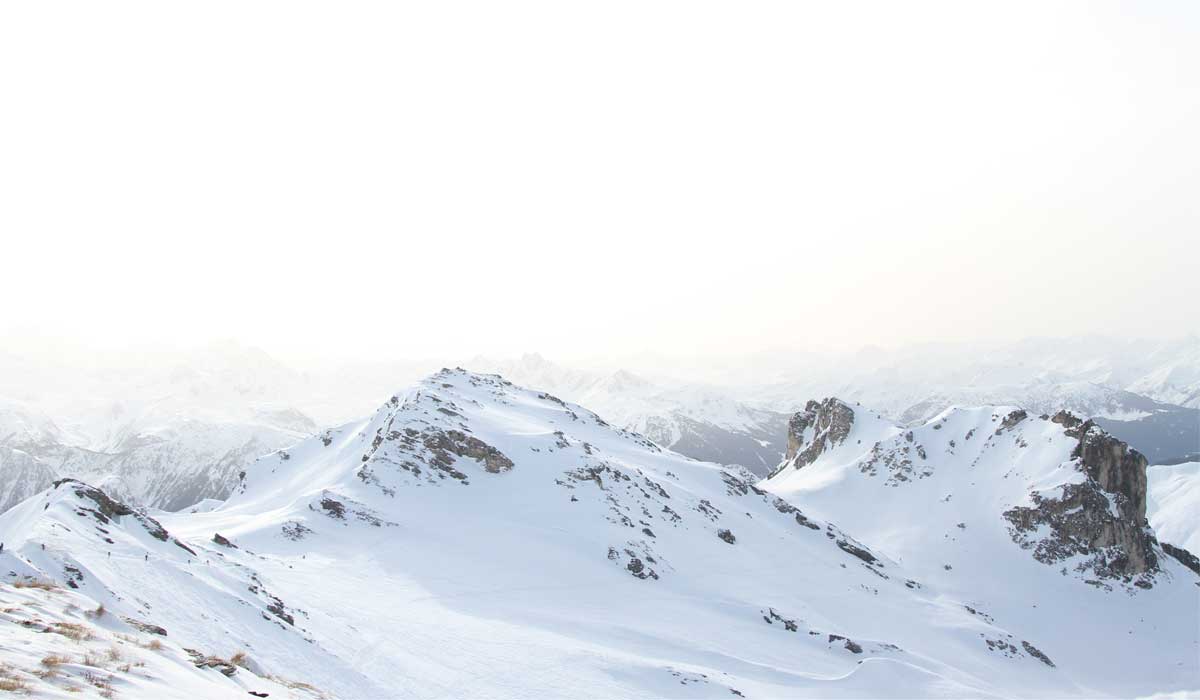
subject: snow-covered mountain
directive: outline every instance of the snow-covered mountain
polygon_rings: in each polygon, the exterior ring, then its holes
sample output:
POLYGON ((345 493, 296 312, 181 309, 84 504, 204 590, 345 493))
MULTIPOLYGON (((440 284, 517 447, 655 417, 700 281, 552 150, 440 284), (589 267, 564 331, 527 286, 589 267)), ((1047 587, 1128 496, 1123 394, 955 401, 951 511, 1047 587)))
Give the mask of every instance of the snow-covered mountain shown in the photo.
MULTIPOLYGON (((828 422, 820 437, 801 427, 787 469, 767 484, 793 501, 760 489, 745 472, 691 460, 543 391, 522 389, 498 377, 446 369, 387 401, 376 413, 258 460, 225 504, 172 514, 140 513, 81 483, 64 480, 0 516, 0 574, 6 581, 53 581, 58 587, 37 598, 5 584, 0 636, 6 646, 27 642, 27 620, 38 615, 45 626, 78 619, 94 600, 131 642, 146 646, 160 630, 170 644, 152 664, 131 668, 93 656, 53 629, 35 649, 14 654, 5 671, 39 693, 69 681, 35 674, 38 653, 69 656, 68 680, 88 673, 135 697, 187 673, 180 683, 212 682, 231 692, 299 693, 308 686, 332 697, 962 697, 1131 696, 1199 687, 1196 629, 1178 621, 1196 618, 1195 573, 1164 553, 1144 527, 1102 549, 1088 546, 1060 566, 1041 563, 1037 546, 1055 523, 1010 535, 1004 513, 980 507, 1026 487, 1078 483, 1069 454, 1093 429, 995 412, 969 414, 976 434, 956 418, 919 432, 932 467, 915 470, 881 456, 874 475, 838 466, 871 437, 910 446, 903 432, 877 417, 828 422), (946 515, 896 522, 901 500, 930 514, 946 494, 925 484, 954 485, 951 501, 965 527, 944 523, 946 515), (822 499, 816 483, 794 481, 806 472, 830 476, 824 488, 866 482, 856 501, 822 499), (819 508, 857 522, 879 546, 814 515, 819 508), (1113 576, 1072 568, 1083 561, 1103 563, 1113 576)), ((1112 515, 1101 524, 1134 518, 1140 505, 1112 496, 1112 515)), ((1134 481, 1144 462, 1122 460, 1120 472, 1134 481)))
POLYGON ((783 457, 787 412, 760 408, 732 398, 729 392, 703 385, 680 382, 659 383, 625 370, 594 372, 568 368, 549 361, 534 352, 509 361, 477 357, 468 364, 473 369, 498 373, 521 385, 540 387, 566 399, 589 407, 614 424, 639 432, 659 445, 699 460, 745 467, 761 477, 783 457))

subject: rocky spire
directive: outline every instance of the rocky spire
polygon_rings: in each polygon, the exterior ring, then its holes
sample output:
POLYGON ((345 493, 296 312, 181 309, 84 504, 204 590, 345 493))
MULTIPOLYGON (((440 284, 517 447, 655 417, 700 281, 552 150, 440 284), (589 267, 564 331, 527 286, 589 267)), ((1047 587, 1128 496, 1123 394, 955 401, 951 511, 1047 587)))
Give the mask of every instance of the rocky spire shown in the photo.
POLYGON ((852 408, 837 398, 829 397, 819 402, 814 400, 808 401, 804 410, 793 415, 788 424, 788 444, 784 462, 771 476, 789 466, 798 469, 814 462, 823 452, 845 441, 849 434, 854 422, 855 415, 852 408))

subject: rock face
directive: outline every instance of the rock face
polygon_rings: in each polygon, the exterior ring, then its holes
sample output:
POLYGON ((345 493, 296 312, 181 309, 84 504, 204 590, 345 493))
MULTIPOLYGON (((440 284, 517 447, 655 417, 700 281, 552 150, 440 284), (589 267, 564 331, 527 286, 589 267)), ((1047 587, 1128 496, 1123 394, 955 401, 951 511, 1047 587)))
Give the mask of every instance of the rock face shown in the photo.
POLYGON ((1175 559, 1198 575, 1200 575, 1200 559, 1184 548, 1175 546, 1163 541, 1162 546, 1164 552, 1175 559))
POLYGON ((852 408, 836 398, 830 397, 819 402, 812 400, 808 401, 804 411, 798 412, 790 419, 788 426, 788 442, 784 466, 792 466, 798 469, 810 464, 827 449, 842 443, 847 438, 854 423, 854 412, 852 408))
POLYGON ((1034 557, 1048 565, 1078 556, 1083 558, 1074 564, 1077 571, 1090 571, 1100 578, 1131 580, 1137 585, 1149 588, 1151 575, 1159 570, 1155 538, 1146 519, 1146 458, 1102 430, 1091 421, 1084 421, 1064 411, 1052 417, 1052 421, 1065 427, 1068 436, 1079 440, 1071 456, 1086 478, 1083 482, 1063 485, 1057 497, 1033 492, 1034 506, 1012 508, 1003 514, 1011 524, 1013 539, 1023 547, 1034 549, 1034 557), (1034 539, 1035 535, 1042 525, 1048 526, 1050 535, 1034 539))
POLYGON ((79 500, 94 504, 94 508, 81 502, 77 511, 80 515, 90 514, 99 522, 106 525, 112 520, 127 516, 131 516, 144 527, 151 536, 161 541, 167 541, 169 534, 158 521, 147 515, 111 498, 99 489, 74 479, 66 478, 53 483, 53 489, 69 488, 79 500))

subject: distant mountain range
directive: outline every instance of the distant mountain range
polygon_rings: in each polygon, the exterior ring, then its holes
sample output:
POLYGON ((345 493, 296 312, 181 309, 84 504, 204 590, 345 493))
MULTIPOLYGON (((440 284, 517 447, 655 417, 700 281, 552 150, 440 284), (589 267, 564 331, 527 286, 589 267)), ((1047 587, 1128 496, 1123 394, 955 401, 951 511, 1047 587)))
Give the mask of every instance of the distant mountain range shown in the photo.
MULTIPOLYGON (((1177 460, 1200 451, 1200 414, 1194 394, 1200 346, 1194 337, 1170 342, 1138 343, 1100 339, 1073 339, 978 347, 930 346, 895 352, 869 351, 836 358, 797 356, 790 371, 764 361, 758 376, 772 376, 770 383, 707 384, 622 369, 600 371, 572 368, 531 353, 514 359, 473 358, 462 363, 470 369, 493 372, 592 408, 614 425, 638 432, 659 445, 694 459, 744 468, 763 477, 782 461, 786 446, 788 417, 802 406, 796 397, 833 395, 874 409, 901 424, 920 424, 951 406, 1016 405, 1038 414, 1066 409, 1095 421, 1148 456, 1153 463, 1177 460)), ((297 372, 256 349, 225 342, 189 353, 98 358, 90 365, 48 353, 39 355, 0 354, 0 512, 61 478, 72 477, 95 483, 130 503, 176 510, 205 499, 224 499, 241 470, 256 458, 362 413, 384 398, 379 388, 407 384, 433 363, 423 361, 356 363, 315 372, 297 372)))

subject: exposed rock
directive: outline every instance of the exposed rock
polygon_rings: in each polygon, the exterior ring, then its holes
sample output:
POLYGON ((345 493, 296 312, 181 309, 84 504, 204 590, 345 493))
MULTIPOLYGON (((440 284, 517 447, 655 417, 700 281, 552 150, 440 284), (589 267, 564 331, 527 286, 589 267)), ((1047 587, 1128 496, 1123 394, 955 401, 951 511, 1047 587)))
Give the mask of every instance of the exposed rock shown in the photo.
MULTIPOLYGON (((659 576, 655 570, 649 566, 636 552, 629 548, 620 551, 614 547, 609 547, 607 557, 611 561, 619 565, 625 559, 625 570, 636 578, 644 580, 649 579, 658 580, 659 576)), ((644 546, 642 554, 648 562, 653 563, 657 561, 644 546)))
POLYGON ((82 583, 84 579, 83 573, 76 567, 68 564, 64 564, 64 580, 67 586, 73 589, 78 589, 80 583, 82 583))
POLYGON ((266 610, 290 625, 294 625, 294 617, 289 613, 281 600, 271 595, 270 600, 266 610))
POLYGON ((167 636, 167 632, 163 627, 156 625, 136 620, 125 616, 123 620, 133 627, 144 633, 162 636, 167 636))
POLYGON ((777 621, 783 624, 786 631, 795 632, 799 629, 796 620, 785 618, 772 608, 769 608, 763 615, 763 619, 769 624, 773 624, 777 621))
POLYGON ((854 422, 854 412, 852 408, 838 399, 830 397, 820 402, 813 400, 808 401, 804 411, 798 412, 790 419, 788 426, 788 443, 784 463, 775 473, 788 465, 798 469, 812 463, 824 451, 845 441, 849 434, 854 422), (811 428, 811 437, 807 436, 811 428))
POLYGON ((717 533, 717 537, 730 544, 735 544, 736 538, 730 530, 726 529, 720 529, 717 533))
POLYGON ((230 548, 237 548, 237 546, 230 541, 219 533, 214 533, 212 540, 218 545, 230 548))
POLYGON ((186 648, 184 650, 191 658, 194 666, 201 669, 212 668, 217 670, 227 677, 231 677, 237 673, 237 667, 228 661, 215 656, 206 655, 194 649, 186 648))
POLYGON ((1184 548, 1175 546, 1165 542, 1161 544, 1164 552, 1177 560, 1182 564, 1200 576, 1200 559, 1184 548))
POLYGON ((1028 417, 1027 412, 1022 409, 1016 409, 1008 414, 1002 421, 1000 426, 996 431, 997 435, 1015 426, 1028 417))
POLYGON ((828 642, 831 643, 835 641, 843 641, 845 648, 855 654, 861 654, 863 650, 862 646, 850 639, 840 635, 832 634, 828 634, 828 642))
POLYGON ((298 541, 313 533, 312 529, 297 521, 290 521, 281 526, 281 531, 284 537, 293 541, 298 541))
POLYGON ((473 436, 469 436, 459 430, 433 430, 426 433, 423 438, 423 444, 435 455, 435 460, 444 466, 450 466, 453 462, 451 454, 462 457, 468 457, 483 463, 485 470, 492 474, 508 471, 513 467, 513 462, 494 447, 473 436))
POLYGON ((338 519, 344 519, 346 509, 343 503, 328 497, 323 497, 320 502, 322 509, 331 517, 338 519))
POLYGON ((1021 643, 1026 652, 1031 656, 1041 661, 1049 667, 1054 668, 1055 664, 1042 652, 1027 641, 1022 641, 1021 643))
MULTIPOLYGON (((1082 421, 1067 412, 1060 412, 1051 419, 1066 428, 1066 434, 1079 440, 1072 454, 1078 468, 1087 478, 1081 483, 1070 483, 1049 491, 1031 493, 1032 506, 1020 506, 1005 512, 1013 539, 1024 548, 1033 550, 1035 558, 1044 563, 1053 564, 1074 556, 1086 557, 1075 568, 1080 571, 1091 570, 1100 578, 1119 579, 1129 582, 1136 576, 1159 571, 1155 539, 1146 519, 1146 458, 1089 421, 1082 421), (1048 526, 1049 535, 1040 537, 1038 528, 1048 526)), ((1148 588, 1149 581, 1143 577, 1135 583, 1148 588)))
POLYGON ((857 546, 844 539, 838 539, 835 544, 842 550, 860 559, 868 564, 876 564, 878 559, 866 549, 857 546))
POLYGON ((1068 429, 1076 428, 1082 424, 1083 420, 1075 416, 1070 412, 1065 410, 1061 410, 1050 419, 1054 423, 1061 425, 1068 429))
POLYGON ((141 524, 151 536, 165 542, 169 538, 169 534, 157 520, 111 498, 99 489, 74 479, 66 478, 54 482, 54 488, 66 487, 71 489, 75 496, 83 500, 90 501, 95 507, 81 505, 81 515, 91 514, 100 523, 107 524, 112 520, 125 516, 131 516, 141 524))

